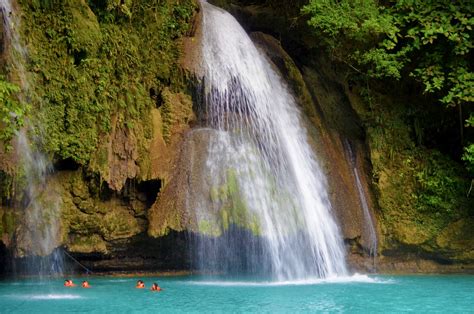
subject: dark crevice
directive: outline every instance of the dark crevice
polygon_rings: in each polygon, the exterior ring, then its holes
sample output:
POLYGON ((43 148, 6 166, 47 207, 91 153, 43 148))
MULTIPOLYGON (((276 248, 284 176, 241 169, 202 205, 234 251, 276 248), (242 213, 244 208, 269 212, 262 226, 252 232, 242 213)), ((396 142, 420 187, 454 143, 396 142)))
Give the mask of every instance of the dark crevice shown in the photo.
POLYGON ((189 252, 189 238, 187 232, 181 232, 171 231, 168 235, 158 238, 150 238, 144 233, 140 234, 129 239, 122 239, 113 241, 106 255, 98 253, 71 253, 72 256, 92 271, 92 273, 97 272, 138 271, 155 271, 170 270, 174 271, 189 270, 191 266, 189 252))
POLYGON ((143 181, 139 183, 136 187, 138 193, 143 193, 145 197, 145 203, 147 208, 149 208, 154 204, 161 189, 162 185, 161 180, 150 180, 146 181, 143 181))
POLYGON ((158 91, 154 88, 150 88, 149 91, 150 98, 154 101, 156 108, 160 108, 162 105, 164 101, 162 96, 160 92, 156 92, 158 91))
POLYGON ((3 242, 1 240, 0 243, 0 278, 4 277, 6 273, 6 267, 8 259, 7 257, 8 253, 7 249, 3 242))
POLYGON ((82 60, 86 59, 87 55, 87 52, 85 50, 81 49, 73 54, 74 60, 74 64, 75 66, 79 66, 81 64, 82 60))
POLYGON ((74 171, 78 170, 81 166, 80 164, 75 161, 71 158, 65 158, 67 159, 62 159, 55 162, 54 165, 54 169, 57 171, 74 171))
POLYGON ((157 179, 148 180, 139 182, 138 180, 134 179, 127 179, 126 183, 121 191, 117 191, 110 189, 106 182, 102 182, 102 184, 97 183, 99 186, 99 196, 101 201, 106 201, 115 198, 121 199, 125 204, 129 203, 136 199, 141 202, 145 203, 146 207, 150 208, 155 202, 162 186, 161 180, 157 179))

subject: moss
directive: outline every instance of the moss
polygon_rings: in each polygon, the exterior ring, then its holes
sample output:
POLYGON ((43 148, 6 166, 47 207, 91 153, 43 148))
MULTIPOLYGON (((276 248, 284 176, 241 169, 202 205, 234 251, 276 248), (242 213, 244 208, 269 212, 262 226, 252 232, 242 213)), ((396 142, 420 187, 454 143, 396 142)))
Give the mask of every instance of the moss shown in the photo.
POLYGON ((89 253, 97 252, 100 253, 108 253, 106 243, 103 238, 96 234, 84 236, 76 236, 72 239, 68 245, 68 249, 70 252, 89 253))
POLYGON ((222 232, 218 225, 217 226, 215 222, 212 222, 208 220, 200 220, 198 224, 198 230, 201 234, 209 236, 216 237, 221 236, 222 232))
POLYGON ((23 36, 28 44, 30 62, 27 66, 32 78, 31 86, 36 87, 30 98, 35 108, 36 121, 49 131, 45 135, 46 149, 61 158, 70 158, 85 166, 93 158, 98 159, 97 165, 104 165, 103 150, 95 158, 95 152, 102 137, 111 131, 111 115, 122 115, 120 127, 128 127, 140 141, 144 141, 151 136, 150 110, 156 105, 149 95, 149 89, 159 90, 168 85, 179 87, 181 74, 178 70, 179 43, 176 39, 185 33, 196 6, 193 0, 176 2, 172 1, 157 4, 146 1, 134 1, 130 9, 131 16, 124 21, 94 2, 65 1, 53 6, 41 5, 34 2, 22 1, 24 25, 23 36))
POLYGON ((89 191, 88 187, 86 183, 83 179, 82 175, 83 174, 79 171, 71 175, 70 178, 69 182, 71 187, 71 191, 72 195, 81 199, 87 199, 89 196, 89 191))
MULTIPOLYGON (((220 186, 211 188, 210 193, 210 200, 219 207, 217 219, 218 219, 218 224, 223 231, 227 230, 232 224, 250 230, 255 235, 259 235, 261 231, 258 217, 250 212, 243 196, 241 193, 239 185, 237 172, 233 169, 229 169, 226 174, 226 180, 224 184, 220 186)), ((214 229, 210 228, 203 228, 207 231, 209 229, 214 233, 214 229)), ((198 225, 201 226, 201 220, 198 225)), ((206 227, 209 225, 205 224, 204 226, 206 227)))
POLYGON ((69 222, 69 230, 73 233, 82 235, 86 235, 95 233, 99 233, 103 230, 102 225, 102 217, 75 212, 67 217, 65 220, 69 222))
POLYGON ((284 67, 287 72, 285 76, 290 83, 295 95, 296 95, 299 105, 300 103, 303 107, 305 115, 314 121, 316 121, 317 114, 315 108, 312 98, 306 86, 303 76, 291 57, 285 53, 282 53, 284 63, 284 67))
MULTIPOLYGON (((80 0, 68 10, 68 17, 71 21, 71 25, 75 26, 74 28, 68 29, 66 31, 69 38, 68 43, 70 49, 76 58, 88 58, 86 57, 95 55, 102 42, 102 36, 97 18, 87 5, 84 0, 80 0)), ((78 63, 80 60, 76 60, 78 63)))
POLYGON ((164 217, 162 215, 161 217, 155 216, 155 218, 151 218, 149 222, 151 227, 148 230, 148 234, 153 237, 160 237, 168 235, 171 230, 178 231, 183 231, 184 229, 182 222, 183 222, 181 215, 177 211, 173 209, 169 209, 169 212, 166 213, 164 217), (159 221, 159 223, 154 223, 155 221, 159 221))
POLYGON ((114 210, 110 211, 104 216, 100 227, 102 236, 107 240, 111 240, 123 238, 127 238, 139 233, 140 229, 135 218, 126 211, 122 210, 114 210))
POLYGON ((173 128, 177 126, 183 125, 187 125, 189 121, 193 120, 192 101, 190 97, 182 93, 174 93, 167 87, 162 90, 161 96, 163 100, 163 103, 159 110, 162 118, 162 134, 165 141, 169 143, 172 133, 173 135, 173 128))
POLYGON ((454 258, 459 259, 463 259, 474 260, 474 228, 471 227, 474 225, 474 218, 471 217, 470 219, 464 219, 456 221, 450 224, 440 232, 436 239, 436 243, 442 250, 446 250, 454 253, 454 258))
POLYGON ((455 221, 468 219, 472 201, 464 196, 470 185, 464 176, 463 170, 460 165, 435 149, 428 149, 418 144, 408 117, 411 105, 397 102, 377 94, 372 94, 370 98, 366 98, 364 102, 355 102, 355 108, 366 124, 367 135, 373 169, 374 181, 377 188, 378 201, 381 211, 380 216, 383 230, 387 240, 382 245, 387 248, 399 243, 418 246, 424 250, 434 252, 441 249, 435 241, 439 234, 455 221))
POLYGON ((0 193, 0 202, 5 202, 13 197, 14 180, 12 176, 0 170, 0 188, 1 186, 0 193))
POLYGON ((16 227, 16 221, 15 214, 11 211, 5 211, 3 214, 2 221, 3 229, 3 233, 5 233, 10 236, 13 235, 14 232, 16 227))
POLYGON ((217 202, 219 201, 221 197, 219 193, 219 189, 216 187, 212 187, 210 191, 210 198, 212 202, 217 202))

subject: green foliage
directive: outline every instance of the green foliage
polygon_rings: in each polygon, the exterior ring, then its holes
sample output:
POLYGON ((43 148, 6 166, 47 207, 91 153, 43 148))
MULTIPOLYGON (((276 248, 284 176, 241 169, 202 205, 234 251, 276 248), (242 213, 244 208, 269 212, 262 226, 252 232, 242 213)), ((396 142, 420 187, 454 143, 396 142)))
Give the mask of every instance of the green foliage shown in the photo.
MULTIPOLYGON (((387 237, 395 242, 408 243, 427 243, 437 237, 442 230, 452 223, 469 215, 472 208, 472 198, 465 197, 469 187, 469 181, 465 175, 465 171, 459 164, 437 150, 429 149, 417 144, 418 139, 412 123, 414 117, 425 119, 418 112, 412 113, 414 105, 402 97, 398 98, 387 97, 375 92, 369 94, 367 90, 357 91, 367 97, 360 102, 366 105, 355 106, 365 125, 373 173, 373 179, 377 192, 377 200, 380 207, 381 222, 384 227, 383 231, 387 237)), ((433 106, 426 104, 416 110, 426 111, 433 106)), ((442 113, 445 108, 436 108, 442 113)), ((428 245, 428 250, 433 249, 428 245)))
POLYGON ((48 6, 41 0, 40 5, 26 1, 21 2, 24 8, 24 25, 29 25, 22 35, 29 44, 29 63, 26 68, 32 73, 34 90, 32 100, 37 117, 36 122, 44 127, 46 149, 62 159, 70 158, 86 166, 100 148, 103 138, 115 128, 128 128, 140 142, 146 139, 146 135, 152 133, 149 113, 155 102, 150 98, 149 89, 162 90, 163 86, 177 88, 180 75, 177 64, 179 53, 178 38, 186 32, 195 7, 193 0, 173 1, 130 0, 124 1, 109 0, 63 1, 59 5, 48 6))
POLYGON ((470 144, 464 148, 464 153, 462 157, 462 160, 466 163, 466 167, 473 177, 474 175, 474 144, 470 144))
POLYGON ((462 200, 467 189, 467 185, 466 180, 462 179, 462 170, 460 167, 438 152, 429 152, 431 153, 421 155, 421 167, 416 170, 415 177, 418 184, 417 202, 417 206, 420 211, 437 212, 445 214, 452 214, 461 207, 459 201, 462 200))
POLYGON ((342 36, 351 41, 357 42, 361 46, 371 42, 376 43, 382 35, 389 35, 394 33, 396 29, 390 16, 380 16, 379 8, 375 0, 357 0, 353 1, 347 0, 338 1, 328 0, 322 0, 318 1, 311 1, 308 5, 303 8, 303 12, 311 14, 309 24, 325 35, 325 39, 333 48, 342 47, 343 43, 335 41, 342 36))
POLYGON ((473 17, 474 5, 472 1, 431 0, 427 1, 413 0, 393 0, 382 6, 375 0, 343 0, 339 1, 329 0, 311 0, 309 4, 303 8, 303 12, 310 15, 309 23, 335 57, 347 63, 354 64, 363 72, 374 78, 387 77, 400 78, 409 75, 422 83, 426 93, 435 93, 444 104, 453 105, 474 100, 474 75, 470 66, 470 56, 473 45, 472 41, 474 21, 473 17))
MULTIPOLYGON (((467 170, 470 172, 471 176, 473 176, 474 178, 474 144, 472 143, 464 147, 464 153, 461 159, 465 162, 467 170)), ((466 120, 466 126, 469 127, 474 127, 474 114, 471 114, 469 118, 469 119, 466 120)))
POLYGON ((107 0, 106 3, 107 7, 107 11, 115 11, 119 14, 125 15, 126 17, 131 18, 132 14, 130 7, 131 8, 133 1, 134 0, 107 0))
POLYGON ((16 85, 5 81, 4 78, 0 77, 0 101, 1 105, 0 110, 0 141, 2 141, 7 150, 11 149, 11 140, 16 132, 24 125, 24 119, 28 111, 29 107, 18 100, 16 95, 21 89, 16 85))

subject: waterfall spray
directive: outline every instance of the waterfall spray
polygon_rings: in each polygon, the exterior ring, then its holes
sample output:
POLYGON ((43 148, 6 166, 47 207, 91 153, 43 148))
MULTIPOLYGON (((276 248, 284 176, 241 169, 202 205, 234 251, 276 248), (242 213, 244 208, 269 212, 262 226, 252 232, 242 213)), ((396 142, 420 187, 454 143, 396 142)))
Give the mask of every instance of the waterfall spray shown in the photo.
POLYGON ((200 195, 190 209, 196 213, 198 230, 201 235, 198 240, 196 259, 200 268, 208 271, 243 272, 270 274, 275 280, 303 279, 314 277, 326 278, 347 274, 343 242, 339 229, 332 215, 326 188, 326 180, 318 164, 314 153, 308 142, 308 135, 303 125, 300 111, 286 84, 254 44, 239 24, 230 14, 207 3, 203 3, 203 37, 202 60, 204 92, 205 130, 209 138, 208 154, 203 177, 196 193, 200 195))
MULTIPOLYGON (((60 230, 59 226, 60 220, 59 216, 61 203, 60 197, 53 192, 47 190, 49 177, 53 170, 52 162, 37 147, 41 147, 41 136, 35 136, 32 143, 29 137, 41 131, 39 126, 33 127, 31 121, 27 121, 26 125, 16 136, 16 151, 23 176, 26 183, 20 207, 24 209, 23 216, 23 221, 16 233, 16 245, 15 252, 18 257, 30 256, 32 261, 22 272, 36 273, 42 275, 62 273, 63 258, 59 251, 54 249, 59 246, 60 230)), ((0 9, 3 19, 4 41, 8 49, 10 65, 10 76, 21 86, 20 100, 25 102, 28 98, 31 91, 25 68, 27 51, 21 42, 19 32, 21 21, 17 14, 12 0, 1 0, 0 9)))

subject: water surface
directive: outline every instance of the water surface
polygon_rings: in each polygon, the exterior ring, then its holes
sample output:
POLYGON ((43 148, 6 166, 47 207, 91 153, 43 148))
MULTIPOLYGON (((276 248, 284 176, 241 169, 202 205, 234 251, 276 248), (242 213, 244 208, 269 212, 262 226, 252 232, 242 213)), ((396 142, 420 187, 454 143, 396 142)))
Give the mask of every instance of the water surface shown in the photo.
MULTIPOLYGON (((64 288, 62 279, 40 282, 29 280, 0 282, 0 313, 57 313, 61 312, 116 313, 220 313, 258 313, 335 312, 431 312, 470 313, 474 312, 474 276, 373 276, 358 275, 351 277, 338 279, 272 282, 247 278, 220 278, 189 276, 177 277, 142 277, 148 287, 144 290, 134 289, 137 278, 89 277, 92 289, 74 288, 64 288), (148 290, 153 282, 158 282, 165 291, 157 293, 148 290)), ((82 278, 73 279, 79 284, 82 278)))

